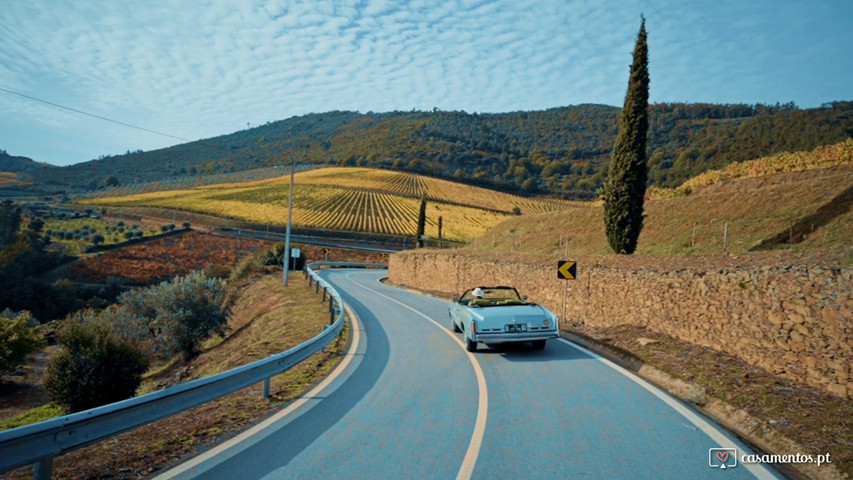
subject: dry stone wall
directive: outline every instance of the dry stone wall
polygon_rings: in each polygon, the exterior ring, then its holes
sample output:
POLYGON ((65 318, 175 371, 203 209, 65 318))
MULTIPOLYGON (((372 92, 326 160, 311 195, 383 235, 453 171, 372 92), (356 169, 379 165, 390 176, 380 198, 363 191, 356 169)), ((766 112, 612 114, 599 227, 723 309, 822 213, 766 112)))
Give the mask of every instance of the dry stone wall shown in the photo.
POLYGON ((566 281, 557 279, 556 262, 544 260, 505 260, 474 254, 449 253, 435 250, 404 251, 391 255, 389 263, 389 281, 395 284, 455 295, 475 285, 511 285, 562 317, 564 288, 569 287, 564 316, 572 323, 603 327, 628 324, 642 326, 684 341, 732 354, 751 364, 787 378, 821 389, 843 398, 853 397, 853 268, 823 266, 780 255, 761 259, 722 257, 715 258, 686 256, 667 259, 617 256, 578 258, 578 280, 566 281))

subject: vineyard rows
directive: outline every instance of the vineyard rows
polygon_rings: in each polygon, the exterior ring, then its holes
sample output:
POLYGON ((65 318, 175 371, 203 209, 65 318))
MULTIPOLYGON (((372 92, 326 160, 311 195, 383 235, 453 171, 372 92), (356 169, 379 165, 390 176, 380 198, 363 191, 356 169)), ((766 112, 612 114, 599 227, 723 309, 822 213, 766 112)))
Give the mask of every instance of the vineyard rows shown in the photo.
MULTIPOLYGON (((92 198, 109 197, 166 191, 183 190, 202 187, 209 185, 227 184, 231 183, 235 184, 280 177, 290 171, 288 166, 272 166, 238 172, 204 175, 184 176, 143 183, 134 183, 116 186, 76 196, 76 198, 92 198)), ((299 164, 295 166, 296 171, 302 171, 317 167, 312 164, 299 164)), ((2 177, 0 177, 0 183, 2 183, 2 177)))
MULTIPOLYGON (((507 212, 518 206, 524 214, 584 207, 589 202, 573 202, 557 199, 524 198, 499 192, 411 174, 360 168, 339 168, 335 167, 297 173, 294 194, 293 223, 295 227, 399 235, 415 235, 421 195, 428 197, 426 233, 427 237, 438 238, 438 218, 442 218, 442 237, 449 240, 466 241, 483 233, 510 216, 507 212)), ((162 191, 96 199, 97 205, 118 207, 125 206, 161 207, 206 214, 264 224, 282 225, 286 223, 289 189, 289 175, 283 177, 232 184, 204 185, 191 190, 162 191)))
POLYGON ((17 174, 10 172, 0 172, 0 185, 13 184, 17 183, 17 174))
POLYGON ((511 212, 516 206, 524 213, 541 213, 561 210, 571 207, 592 206, 593 202, 572 201, 553 198, 529 198, 488 189, 420 175, 393 171, 364 168, 332 167, 300 173, 297 177, 300 184, 329 185, 385 191, 399 195, 415 198, 426 198, 448 203, 462 203, 476 207, 511 212))

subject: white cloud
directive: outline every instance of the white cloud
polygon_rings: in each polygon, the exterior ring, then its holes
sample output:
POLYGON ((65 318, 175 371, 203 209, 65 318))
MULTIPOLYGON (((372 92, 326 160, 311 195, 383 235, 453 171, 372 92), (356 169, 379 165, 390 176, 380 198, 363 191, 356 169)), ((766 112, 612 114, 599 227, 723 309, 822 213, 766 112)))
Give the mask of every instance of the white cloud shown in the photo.
MULTIPOLYGON (((417 108, 477 111, 531 110, 578 103, 622 104, 640 13, 646 13, 649 41, 652 101, 765 101, 765 97, 802 102, 795 95, 811 100, 823 89, 820 101, 851 98, 849 86, 829 79, 849 79, 853 72, 847 49, 853 38, 841 19, 853 14, 851 4, 829 4, 720 1, 711 7, 700 3, 629 0, 612 9, 593 1, 556 2, 548 0, 367 1, 363 7, 346 2, 287 1, 115 2, 105 0, 53 1, 49 9, 32 2, 11 0, 0 11, 0 53, 0 87, 186 138, 210 137, 267 121, 305 113, 344 109, 381 111, 417 108), (789 69, 791 58, 802 67, 789 69)), ((21 128, 67 138, 75 114, 0 93, 0 109, 15 112, 16 124, 0 130, 0 147, 25 156, 35 149, 21 128)), ((88 138, 93 154, 72 159, 79 162, 107 152, 118 142, 130 144, 121 150, 168 145, 174 141, 136 130, 94 126, 88 138)))

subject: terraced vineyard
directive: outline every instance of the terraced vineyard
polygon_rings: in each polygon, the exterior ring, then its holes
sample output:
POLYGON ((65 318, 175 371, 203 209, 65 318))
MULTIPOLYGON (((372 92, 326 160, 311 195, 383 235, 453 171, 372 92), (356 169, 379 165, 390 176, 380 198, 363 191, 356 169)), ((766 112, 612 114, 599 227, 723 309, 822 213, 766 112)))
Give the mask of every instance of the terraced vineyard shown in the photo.
POLYGON ((8 172, 0 172, 0 186, 5 186, 14 185, 19 183, 18 176, 16 173, 8 172))
MULTIPOLYGON (((525 198, 496 191, 412 174, 364 168, 332 167, 297 173, 295 179, 293 221, 295 227, 399 235, 413 235, 416 230, 419 203, 422 196, 428 198, 426 236, 438 238, 438 218, 442 218, 442 237, 449 240, 464 241, 479 235, 511 215, 515 206, 523 213, 544 212, 586 207, 591 203, 549 199, 525 198)), ((162 207, 237 219, 264 224, 282 224, 286 223, 289 188, 289 176, 241 183, 209 185, 187 190, 176 190, 83 200, 79 202, 113 207, 128 206, 162 207)))
POLYGON ((383 170, 364 168, 326 168, 304 172, 299 178, 301 182, 317 185, 327 185, 380 190, 411 198, 419 198, 423 196, 429 199, 449 203, 457 203, 482 208, 497 210, 510 213, 514 207, 519 207, 523 213, 537 213, 560 210, 572 206, 589 206, 590 202, 571 201, 547 198, 527 198, 498 191, 420 175, 383 170))

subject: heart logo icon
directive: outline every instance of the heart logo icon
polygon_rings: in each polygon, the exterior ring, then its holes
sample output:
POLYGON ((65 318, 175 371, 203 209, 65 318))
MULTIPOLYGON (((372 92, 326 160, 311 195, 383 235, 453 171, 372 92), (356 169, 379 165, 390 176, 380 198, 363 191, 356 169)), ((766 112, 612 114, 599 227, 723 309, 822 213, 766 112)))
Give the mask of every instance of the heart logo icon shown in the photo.
POLYGON ((719 451, 715 452, 716 457, 723 463, 724 463, 728 460, 729 455, 728 451, 719 451))

